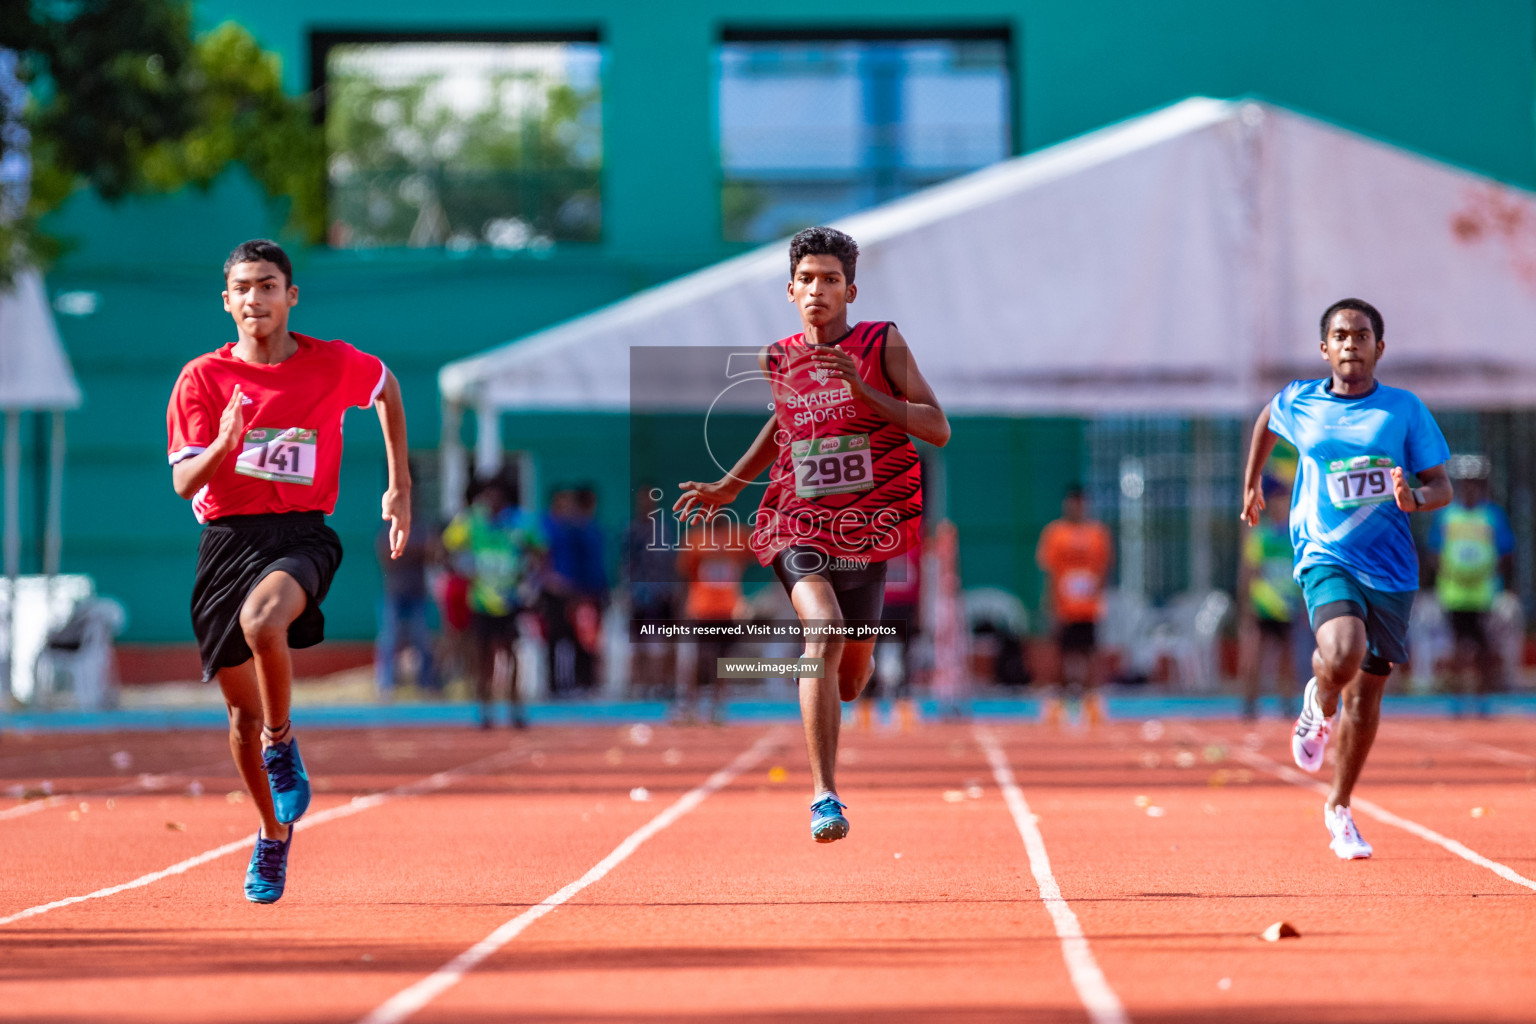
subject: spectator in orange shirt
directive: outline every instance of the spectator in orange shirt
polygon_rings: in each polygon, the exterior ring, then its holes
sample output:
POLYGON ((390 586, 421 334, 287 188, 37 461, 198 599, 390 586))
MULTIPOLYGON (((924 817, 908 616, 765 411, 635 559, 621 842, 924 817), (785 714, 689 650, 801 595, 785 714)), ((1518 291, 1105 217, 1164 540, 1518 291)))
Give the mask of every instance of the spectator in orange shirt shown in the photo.
MULTIPOLYGON (((686 583, 685 618, 702 622, 732 622, 744 612, 742 577, 748 565, 754 561, 745 533, 730 517, 721 515, 697 525, 689 531, 678 556, 678 575, 686 583)), ((730 639, 701 639, 696 645, 697 658, 693 678, 682 680, 676 717, 680 723, 691 723, 696 717, 698 692, 708 686, 711 696, 711 721, 723 722, 724 710, 716 659, 727 656, 731 646, 730 639)))
MULTIPOLYGON (((1101 666, 1097 648, 1097 624, 1104 611, 1104 586, 1113 561, 1113 546, 1107 527, 1089 517, 1085 495, 1080 485, 1069 486, 1062 504, 1063 517, 1047 525, 1039 539, 1036 561, 1048 578, 1047 601, 1055 626, 1061 666, 1061 681, 1070 689, 1081 688, 1084 718, 1091 725, 1103 719, 1103 707, 1096 692, 1101 666)), ((1052 725, 1060 721, 1061 701, 1055 696, 1047 702, 1046 721, 1052 725)))

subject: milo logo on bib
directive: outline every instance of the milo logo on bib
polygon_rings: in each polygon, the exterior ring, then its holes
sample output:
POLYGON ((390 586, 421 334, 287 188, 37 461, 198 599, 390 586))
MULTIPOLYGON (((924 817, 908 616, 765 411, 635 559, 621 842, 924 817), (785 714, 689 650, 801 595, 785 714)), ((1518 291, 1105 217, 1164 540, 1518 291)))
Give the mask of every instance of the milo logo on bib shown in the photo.
POLYGON ((1329 463, 1325 481, 1330 502, 1337 508, 1344 509, 1381 503, 1394 499, 1394 488, 1391 473, 1396 463, 1389 457, 1364 455, 1348 459, 1334 460, 1329 463))

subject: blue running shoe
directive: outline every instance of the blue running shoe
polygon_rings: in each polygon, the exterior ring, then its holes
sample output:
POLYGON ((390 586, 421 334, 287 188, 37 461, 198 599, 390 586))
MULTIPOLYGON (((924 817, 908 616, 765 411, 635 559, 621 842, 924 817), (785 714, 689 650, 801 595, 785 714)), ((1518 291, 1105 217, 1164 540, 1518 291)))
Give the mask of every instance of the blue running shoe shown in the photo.
POLYGON ((284 824, 290 824, 298 820, 308 808, 311 798, 309 779, 298 750, 296 739, 291 739, 283 743, 274 744, 263 751, 263 760, 268 777, 277 819, 284 824))
POLYGON ((291 830, 287 841, 267 840, 259 831, 244 885, 245 897, 252 902, 262 904, 275 903, 284 893, 287 858, 293 835, 291 830))
POLYGON ((848 834, 850 827, 849 820, 841 813, 847 806, 829 793, 811 805, 812 820, 811 827, 812 838, 818 843, 829 843, 843 838, 848 834))

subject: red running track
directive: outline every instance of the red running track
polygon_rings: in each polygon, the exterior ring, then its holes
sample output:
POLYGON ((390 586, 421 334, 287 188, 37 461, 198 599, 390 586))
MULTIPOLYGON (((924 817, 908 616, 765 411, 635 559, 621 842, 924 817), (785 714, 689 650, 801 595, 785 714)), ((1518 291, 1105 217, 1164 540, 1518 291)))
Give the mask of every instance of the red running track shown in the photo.
POLYGON ((4 736, 0 747, 0 1019, 35 1021, 585 1021, 1089 1021, 1082 957, 1102 979, 1097 1021, 1526 1022, 1536 1017, 1536 723, 1386 722, 1358 795, 1486 863, 1395 825, 1356 815, 1378 854, 1369 862, 1339 863, 1327 849, 1319 793, 1268 770, 1288 761, 1285 725, 1119 723, 1085 734, 1021 725, 927 725, 905 735, 845 731, 840 785, 854 827, 848 840, 823 847, 809 841, 804 754, 796 727, 655 729, 649 737, 614 728, 542 729, 520 734, 435 730, 305 733, 304 743, 318 798, 293 846, 288 896, 271 908, 247 904, 239 892, 249 845, 163 875, 255 831, 249 804, 226 795, 237 788, 221 734, 4 736), (1050 915, 1026 844, 982 743, 989 734, 1012 770, 1063 900, 1050 915), (1283 919, 1303 937, 1267 944, 1257 933, 1283 919), (1087 941, 1062 941, 1062 907, 1087 941))

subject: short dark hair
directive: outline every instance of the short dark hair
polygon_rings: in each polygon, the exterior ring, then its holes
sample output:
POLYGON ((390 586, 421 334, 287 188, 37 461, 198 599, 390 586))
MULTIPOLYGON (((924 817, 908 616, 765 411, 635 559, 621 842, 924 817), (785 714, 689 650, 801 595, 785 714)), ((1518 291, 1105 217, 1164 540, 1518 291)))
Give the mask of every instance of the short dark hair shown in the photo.
POLYGON ((848 283, 853 284, 859 252, 858 244, 848 235, 831 227, 816 226, 802 230, 793 237, 790 244, 790 272, 792 279, 800 262, 808 256, 829 255, 838 259, 843 268, 844 275, 848 283))
POLYGON ((1084 487, 1080 483, 1072 482, 1067 485, 1064 491, 1064 498, 1083 500, 1086 496, 1084 487))
POLYGON ((225 262, 223 271, 226 282, 231 270, 239 263, 267 261, 277 266, 284 276, 286 287, 293 284, 292 265, 288 256, 276 242, 269 239, 253 239, 242 243, 231 251, 225 262))
POLYGON ((1370 320, 1375 337, 1380 341, 1384 336, 1384 323, 1381 313, 1370 303, 1358 298, 1346 298, 1333 303, 1324 313, 1320 322, 1320 334, 1322 339, 1326 341, 1328 334, 1330 321, 1337 312, 1344 310, 1352 310, 1362 313, 1370 320))

